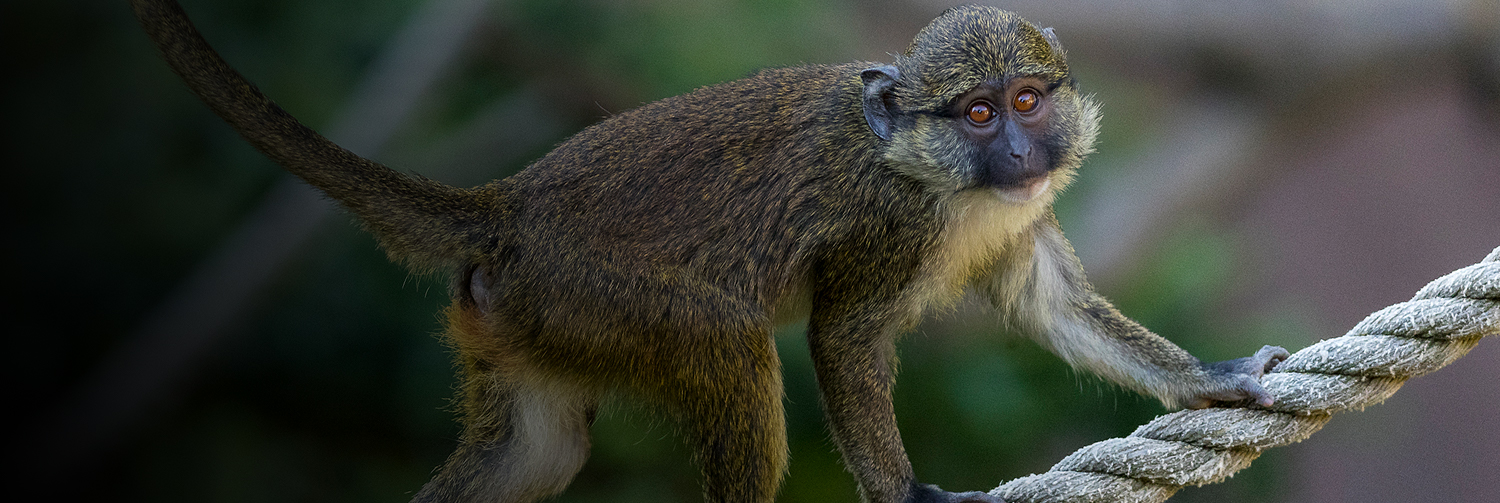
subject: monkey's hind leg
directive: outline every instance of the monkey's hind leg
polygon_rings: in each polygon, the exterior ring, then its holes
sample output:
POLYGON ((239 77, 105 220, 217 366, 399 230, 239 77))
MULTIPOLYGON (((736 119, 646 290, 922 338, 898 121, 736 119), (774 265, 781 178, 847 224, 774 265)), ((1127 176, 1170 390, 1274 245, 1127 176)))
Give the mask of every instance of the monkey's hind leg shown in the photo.
POLYGON ((675 411, 684 421, 684 434, 695 449, 694 459, 702 471, 706 502, 770 502, 774 500, 787 466, 788 451, 785 427, 781 370, 770 330, 724 336, 725 347, 703 348, 704 353, 678 363, 679 375, 694 376, 678 382, 681 386, 675 411), (738 346, 729 340, 742 341, 738 346))
POLYGON ((477 371, 471 362, 466 380, 465 426, 459 445, 434 477, 413 498, 413 502, 532 502, 561 493, 583 466, 590 449, 589 428, 597 409, 598 394, 564 380, 533 374, 516 375, 495 370, 477 371))

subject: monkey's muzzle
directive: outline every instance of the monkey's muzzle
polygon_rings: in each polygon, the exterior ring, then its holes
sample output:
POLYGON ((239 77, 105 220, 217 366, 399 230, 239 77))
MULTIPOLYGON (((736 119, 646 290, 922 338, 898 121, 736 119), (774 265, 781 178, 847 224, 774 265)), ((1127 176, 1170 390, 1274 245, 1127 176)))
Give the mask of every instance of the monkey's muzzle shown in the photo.
POLYGON ((1010 203, 1019 204, 1023 204, 1032 201, 1045 192, 1050 186, 1050 177, 1045 176, 1041 176, 1024 181, 1016 186, 1003 188, 998 188, 994 189, 997 196, 1002 200, 1010 203))

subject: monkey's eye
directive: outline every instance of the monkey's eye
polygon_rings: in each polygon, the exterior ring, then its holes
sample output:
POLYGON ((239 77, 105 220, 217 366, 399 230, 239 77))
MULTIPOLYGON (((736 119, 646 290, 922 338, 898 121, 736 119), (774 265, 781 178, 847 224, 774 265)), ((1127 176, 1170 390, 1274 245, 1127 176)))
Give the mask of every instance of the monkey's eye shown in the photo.
POLYGON ((1036 91, 1031 89, 1023 89, 1014 96, 1012 103, 1014 110, 1021 113, 1029 113, 1035 110, 1040 101, 1040 97, 1036 91))
POLYGON ((997 114, 992 106, 988 102, 982 101, 977 101, 970 105, 967 112, 967 116, 969 120, 976 124, 984 124, 989 122, 995 118, 997 114))

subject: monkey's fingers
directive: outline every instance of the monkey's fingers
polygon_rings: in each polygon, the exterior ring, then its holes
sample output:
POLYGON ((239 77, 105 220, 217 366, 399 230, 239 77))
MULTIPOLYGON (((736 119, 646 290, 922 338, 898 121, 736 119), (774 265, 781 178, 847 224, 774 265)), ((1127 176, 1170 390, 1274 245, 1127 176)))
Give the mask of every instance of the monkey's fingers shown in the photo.
POLYGON ((1274 397, 1261 386, 1258 375, 1253 376, 1248 373, 1235 373, 1233 374, 1220 374, 1221 384, 1217 389, 1205 392, 1184 402, 1185 407, 1191 409, 1200 409, 1218 406, 1242 406, 1253 403, 1267 408, 1274 403, 1274 397))
POLYGON ((1228 374, 1241 374, 1258 378, 1271 371, 1284 360, 1290 356, 1288 351, 1280 347, 1267 345, 1260 349, 1253 356, 1209 364, 1205 366, 1211 373, 1228 374))
POLYGON ((1257 377, 1271 372, 1282 362, 1288 358, 1290 354, 1286 349, 1276 346, 1267 345, 1262 348, 1251 358, 1263 361, 1260 373, 1255 374, 1257 377))
POLYGON ((1270 407, 1274 402, 1274 397, 1262 387, 1259 381, 1259 375, 1252 377, 1248 375, 1240 375, 1239 391, 1245 395, 1241 398, 1247 399, 1263 407, 1270 407))

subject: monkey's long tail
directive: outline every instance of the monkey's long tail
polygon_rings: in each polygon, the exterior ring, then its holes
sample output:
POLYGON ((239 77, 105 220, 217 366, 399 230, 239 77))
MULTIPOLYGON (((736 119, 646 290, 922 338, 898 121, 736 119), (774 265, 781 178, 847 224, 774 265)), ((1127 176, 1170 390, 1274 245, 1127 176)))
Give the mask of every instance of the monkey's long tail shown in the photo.
POLYGON ((167 62, 197 96, 263 154, 352 211, 377 238, 392 258, 421 269, 452 267, 474 259, 495 243, 499 220, 503 218, 502 185, 495 184, 475 189, 457 188, 419 177, 407 176, 355 154, 326 139, 280 108, 222 59, 196 29, 176 0, 131 0, 131 4, 140 22, 167 62))

